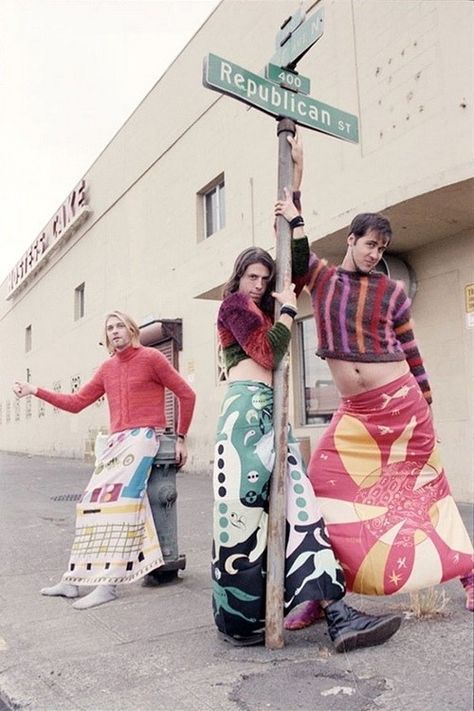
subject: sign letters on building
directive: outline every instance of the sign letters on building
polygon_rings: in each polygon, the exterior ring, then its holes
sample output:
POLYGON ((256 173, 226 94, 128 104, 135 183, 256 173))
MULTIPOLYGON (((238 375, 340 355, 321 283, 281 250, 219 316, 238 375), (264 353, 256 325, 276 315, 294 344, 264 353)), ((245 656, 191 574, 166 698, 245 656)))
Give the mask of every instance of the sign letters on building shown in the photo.
POLYGON ((90 211, 87 202, 87 182, 83 179, 72 191, 53 217, 23 255, 11 271, 8 278, 8 294, 7 299, 11 298, 28 277, 35 273, 41 262, 65 241, 82 223, 90 211))

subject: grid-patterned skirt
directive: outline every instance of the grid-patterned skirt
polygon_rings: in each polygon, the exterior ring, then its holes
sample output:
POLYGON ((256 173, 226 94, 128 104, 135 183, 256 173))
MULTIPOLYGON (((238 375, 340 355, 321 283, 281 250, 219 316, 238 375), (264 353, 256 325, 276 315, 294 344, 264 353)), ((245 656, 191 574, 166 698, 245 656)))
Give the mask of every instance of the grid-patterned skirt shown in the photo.
POLYGON ((153 428, 136 428, 113 434, 109 437, 104 450, 97 460, 95 469, 76 510, 76 531, 67 572, 63 576, 63 581, 77 585, 122 584, 133 582, 164 563, 146 490, 153 459, 159 449, 159 438, 153 428))

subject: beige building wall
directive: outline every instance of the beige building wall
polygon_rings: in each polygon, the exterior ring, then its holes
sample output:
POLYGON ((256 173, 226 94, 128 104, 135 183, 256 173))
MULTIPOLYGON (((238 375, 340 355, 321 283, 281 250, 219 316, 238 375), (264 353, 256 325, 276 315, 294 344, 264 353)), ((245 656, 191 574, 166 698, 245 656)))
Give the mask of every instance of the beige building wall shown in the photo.
MULTIPOLYGON (((10 383, 30 371, 32 382, 51 388, 59 382, 63 391, 71 391, 71 379, 79 375, 83 384, 107 354, 98 343, 104 314, 115 307, 129 312, 140 322, 153 318, 182 318, 184 342, 179 369, 197 391, 198 403, 189 443, 191 452, 189 468, 211 468, 214 430, 224 385, 217 382, 215 325, 218 289, 230 273, 235 255, 251 243, 273 250, 272 209, 276 190, 277 152, 276 121, 256 110, 202 87, 202 57, 211 52, 260 73, 274 51, 274 39, 281 22, 295 9, 295 2, 224 0, 85 174, 91 216, 18 295, 6 302, 7 282, 0 286, 0 448, 13 451, 83 457, 98 430, 107 425, 107 404, 94 405, 76 416, 56 411, 38 401, 15 403, 10 383), (198 192, 224 172, 226 201, 226 227, 202 241, 198 192), (74 322, 74 288, 85 282, 86 316, 74 322), (32 325, 33 349, 25 354, 25 327, 32 325)), ((360 144, 354 145, 304 129, 305 157, 303 205, 308 232, 317 251, 336 260, 343 252, 345 229, 356 212, 385 210, 397 232, 393 248, 416 270, 418 289, 413 305, 417 333, 434 388, 436 416, 445 462, 456 497, 472 499, 472 436, 473 426, 472 329, 466 328, 464 286, 473 282, 473 20, 471 3, 409 0, 403 3, 373 0, 325 0, 325 34, 297 68, 312 80, 311 96, 360 117, 360 144)), ((324 428, 301 425, 297 354, 293 346, 292 415, 297 434, 315 444, 324 428)), ((300 311, 304 315, 307 302, 303 296, 300 311)))

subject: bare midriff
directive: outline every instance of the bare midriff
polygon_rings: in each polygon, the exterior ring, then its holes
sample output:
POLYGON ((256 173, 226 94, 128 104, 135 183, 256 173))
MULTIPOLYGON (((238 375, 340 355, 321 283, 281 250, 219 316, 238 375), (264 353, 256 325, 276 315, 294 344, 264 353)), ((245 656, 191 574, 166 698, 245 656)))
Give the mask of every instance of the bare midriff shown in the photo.
MULTIPOLYGON (((360 394, 387 384, 408 372, 409 368, 406 361, 375 363, 352 362, 332 359, 326 359, 336 386, 342 397, 349 397, 360 394)), ((247 380, 259 382, 272 386, 273 380, 273 372, 261 366, 249 358, 241 361, 228 372, 228 382, 247 380)))
POLYGON ((349 397, 360 394, 387 384, 400 377, 409 371, 408 363, 405 360, 401 361, 376 363, 352 362, 333 359, 327 359, 327 363, 329 367, 337 389, 342 397, 349 397))
POLYGON ((231 368, 228 374, 228 381, 230 382, 248 380, 265 383, 267 385, 272 386, 273 378, 273 372, 260 365, 253 360, 249 358, 239 362, 238 364, 231 368))

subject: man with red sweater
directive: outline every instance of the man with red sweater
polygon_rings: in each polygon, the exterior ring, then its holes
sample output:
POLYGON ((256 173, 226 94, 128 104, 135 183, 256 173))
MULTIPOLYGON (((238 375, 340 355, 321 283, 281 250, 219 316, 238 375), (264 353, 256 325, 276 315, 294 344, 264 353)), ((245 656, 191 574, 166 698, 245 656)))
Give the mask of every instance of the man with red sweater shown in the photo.
POLYGON ((166 425, 164 404, 166 387, 177 396, 179 403, 179 420, 176 444, 176 462, 181 467, 187 460, 186 436, 192 417, 195 400, 195 393, 164 356, 155 349, 140 346, 138 325, 124 313, 113 311, 105 319, 105 343, 111 357, 101 365, 91 380, 75 394, 56 393, 24 382, 15 382, 13 390, 18 399, 32 394, 62 410, 77 413, 106 394, 110 418, 110 434, 103 453, 99 456, 91 479, 77 507, 76 534, 67 571, 59 584, 40 590, 43 595, 78 598, 80 586, 96 586, 93 591, 73 604, 75 609, 87 609, 116 599, 116 585, 133 582, 164 563, 146 491, 147 484, 153 460, 159 448, 160 436, 166 425))

